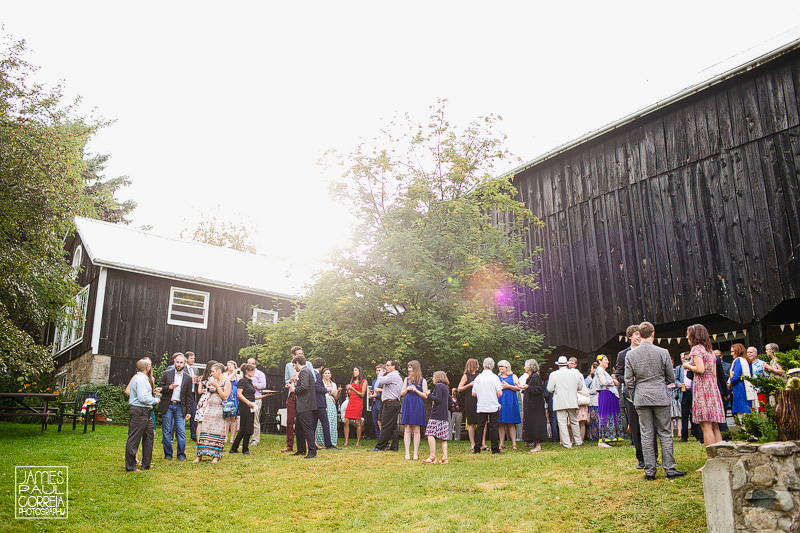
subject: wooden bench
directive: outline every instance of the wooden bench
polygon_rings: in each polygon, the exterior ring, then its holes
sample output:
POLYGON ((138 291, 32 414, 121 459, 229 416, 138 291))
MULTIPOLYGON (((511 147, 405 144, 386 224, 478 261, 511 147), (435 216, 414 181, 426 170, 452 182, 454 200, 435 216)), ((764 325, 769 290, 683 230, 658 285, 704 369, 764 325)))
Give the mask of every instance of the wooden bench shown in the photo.
POLYGON ((83 433, 87 433, 87 427, 90 417, 92 421, 92 431, 95 431, 95 426, 98 403, 87 407, 85 414, 81 413, 82 408, 87 398, 91 396, 96 397, 95 391, 78 391, 75 400, 70 402, 60 402, 58 413, 58 431, 61 431, 64 418, 73 418, 73 430, 75 430, 78 417, 83 417, 84 423, 84 429, 83 433))
POLYGON ((10 400, 13 404, 0 406, 0 418, 16 418, 21 417, 41 419, 41 435, 46 428, 49 418, 57 416, 57 412, 56 408, 50 405, 50 401, 56 401, 59 397, 58 395, 46 393, 0 393, 0 399, 10 400), (31 399, 39 399, 43 401, 44 406, 32 406, 25 402, 31 399))

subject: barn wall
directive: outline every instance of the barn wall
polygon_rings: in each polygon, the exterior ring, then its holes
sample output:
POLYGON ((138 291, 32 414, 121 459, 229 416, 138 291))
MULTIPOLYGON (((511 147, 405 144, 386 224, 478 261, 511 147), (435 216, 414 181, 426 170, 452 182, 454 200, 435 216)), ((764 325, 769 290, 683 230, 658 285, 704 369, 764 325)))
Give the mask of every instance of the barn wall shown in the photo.
POLYGON ((193 351, 199 364, 212 359, 220 361, 239 360, 238 351, 249 344, 245 323, 251 319, 253 305, 265 309, 278 309, 280 317, 292 315, 293 308, 290 302, 271 298, 140 274, 110 269, 107 278, 105 304, 101 327, 99 353, 113 356, 108 380, 113 383, 126 382, 134 372, 135 361, 146 356, 157 363, 165 353, 193 351), (207 328, 203 329, 166 324, 171 286, 210 292, 210 304, 207 328))
POLYGON ((796 51, 621 127, 517 174, 513 180, 522 200, 547 225, 541 229, 531 227, 528 248, 543 248, 531 266, 539 275, 540 289, 525 291, 523 309, 548 316, 541 326, 550 344, 567 346, 586 352, 595 351, 632 324, 648 319, 658 326, 716 314, 743 325, 762 319, 782 302, 800 296, 800 52, 796 51))

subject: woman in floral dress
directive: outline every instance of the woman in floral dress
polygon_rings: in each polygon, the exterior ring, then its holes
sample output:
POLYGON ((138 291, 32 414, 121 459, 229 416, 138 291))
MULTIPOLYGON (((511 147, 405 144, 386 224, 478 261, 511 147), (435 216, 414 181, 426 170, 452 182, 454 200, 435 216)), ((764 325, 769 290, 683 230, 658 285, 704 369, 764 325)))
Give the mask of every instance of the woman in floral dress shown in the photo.
POLYGON ((687 328, 687 339, 692 347, 690 352, 691 360, 683 363, 684 369, 694 372, 694 379, 692 385, 692 421, 700 424, 706 447, 722 440, 719 428, 719 423, 725 422, 725 413, 718 387, 715 373, 716 363, 707 329, 703 325, 697 324, 687 328))
MULTIPOLYGON (((335 382, 332 382, 332 378, 330 369, 323 369, 323 383, 326 388, 326 410, 330 428, 330 433, 331 441, 336 447, 338 439, 338 425, 336 401, 339 397, 340 391, 335 382)), ((315 432, 315 439, 318 446, 324 446, 324 438, 322 424, 319 420, 315 432)))
POLYGON ((222 402, 229 397, 232 387, 230 381, 226 379, 224 373, 226 367, 219 362, 212 366, 211 376, 208 381, 207 390, 210 394, 204 412, 202 430, 198 429, 198 435, 197 456, 193 462, 198 464, 203 456, 212 456, 212 463, 216 463, 222 456, 224 450, 226 423, 222 415, 222 402))

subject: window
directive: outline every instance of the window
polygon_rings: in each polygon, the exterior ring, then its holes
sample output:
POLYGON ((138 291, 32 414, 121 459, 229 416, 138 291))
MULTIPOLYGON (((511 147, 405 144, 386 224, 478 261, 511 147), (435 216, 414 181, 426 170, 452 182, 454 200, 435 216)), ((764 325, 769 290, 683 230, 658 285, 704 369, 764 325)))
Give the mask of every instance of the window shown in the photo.
POLYGON ((62 322, 57 326, 54 337, 53 350, 53 355, 59 354, 77 344, 82 340, 85 326, 89 286, 87 286, 77 293, 70 304, 62 308, 62 322))
POLYGON ((256 306, 253 310, 253 322, 272 323, 277 323, 278 319, 278 312, 271 310, 261 309, 256 306))
POLYGON ((187 289, 171 287, 169 315, 167 320, 168 324, 175 325, 206 329, 208 320, 208 305, 210 296, 209 293, 187 289))

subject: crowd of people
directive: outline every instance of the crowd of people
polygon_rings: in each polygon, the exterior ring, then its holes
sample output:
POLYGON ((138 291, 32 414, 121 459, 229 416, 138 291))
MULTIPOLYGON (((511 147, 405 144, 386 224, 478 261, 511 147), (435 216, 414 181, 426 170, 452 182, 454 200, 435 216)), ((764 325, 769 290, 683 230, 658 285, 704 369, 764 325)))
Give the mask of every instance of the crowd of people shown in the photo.
MULTIPOLYGON (((731 351, 735 361, 726 367, 718 350, 713 350, 706 327, 695 324, 686 331, 691 350, 681 355, 680 365, 673 367, 668 351, 653 345, 654 327, 647 322, 626 329, 630 346, 619 353, 612 373, 608 356, 599 354, 586 377, 579 372, 576 358, 559 357, 554 368, 542 377, 537 360, 525 360, 523 375, 515 376, 508 361, 468 359, 458 385, 451 389, 446 372, 434 371, 431 385, 423 376, 419 361, 409 361, 405 378, 400 376, 397 360, 375 366, 376 376, 370 387, 361 367, 355 367, 349 382, 339 388, 321 357, 308 362, 301 347, 293 347, 283 375, 286 389, 286 446, 282 452, 313 459, 320 448, 338 449, 339 398, 345 393, 341 410, 345 447, 350 446, 350 425, 355 427, 355 446, 360 446, 364 428, 364 403, 369 397, 377 442, 372 451, 397 451, 402 424, 405 460, 418 460, 423 427, 430 450, 424 463, 449 463, 447 441, 460 438, 462 419, 466 427, 472 453, 502 454, 508 445, 514 451, 521 441, 534 453, 542 451, 541 444, 550 438, 566 449, 592 441, 603 449, 630 437, 636 452, 638 466, 649 480, 655 478, 660 440, 662 465, 668 478, 685 475, 676 466, 672 450, 673 424, 683 442, 687 440, 691 429, 697 440, 709 445, 722 439, 729 400, 735 417, 759 407, 759 392, 743 377, 784 373, 773 357, 770 364, 759 360, 755 348, 734 344, 731 351), (432 403, 427 415, 425 399, 432 403), (442 454, 437 459, 437 442, 442 454)), ((237 363, 209 361, 201 377, 193 367, 194 353, 177 353, 156 387, 152 375, 152 362, 146 358, 137 362, 137 373, 128 385, 131 418, 126 454, 126 470, 137 471, 151 467, 155 428, 154 405, 162 415, 162 442, 165 460, 186 460, 185 420, 190 420, 191 439, 197 442, 195 463, 208 456, 213 464, 223 457, 226 442, 230 453, 250 454, 250 447, 260 441, 261 399, 283 391, 266 390, 266 377, 251 360, 237 368, 237 363), (137 462, 137 450, 142 441, 142 459, 137 462)), ((767 345, 767 354, 777 352, 777 345, 767 345)))

